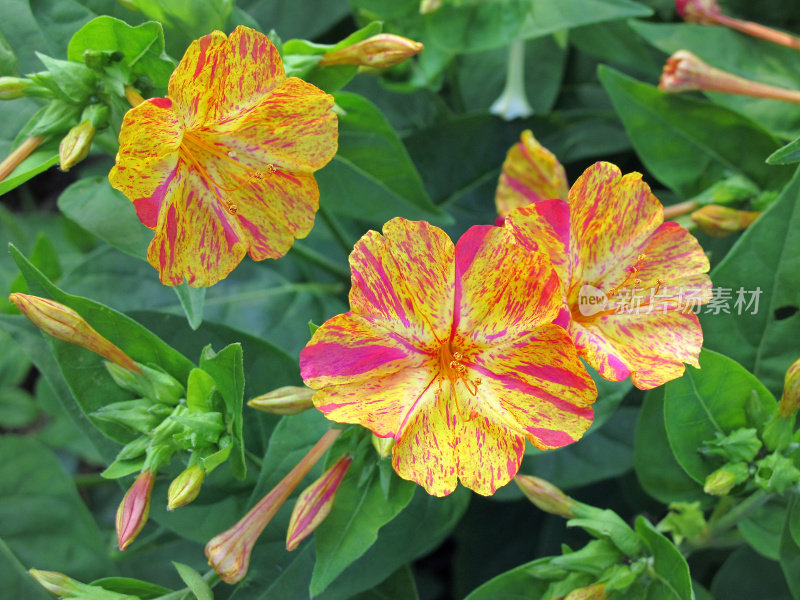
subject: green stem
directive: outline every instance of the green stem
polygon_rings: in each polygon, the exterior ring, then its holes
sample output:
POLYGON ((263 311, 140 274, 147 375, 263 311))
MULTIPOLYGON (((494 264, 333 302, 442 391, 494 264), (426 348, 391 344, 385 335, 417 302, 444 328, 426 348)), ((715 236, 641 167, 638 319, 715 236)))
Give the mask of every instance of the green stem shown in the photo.
POLYGON ((736 526, 742 520, 760 508, 770 500, 772 494, 764 490, 759 490, 716 519, 712 520, 709 524, 706 538, 712 540, 736 526))
POLYGON ((245 448, 245 453, 246 457, 250 460, 260 469, 263 464, 263 459, 251 451, 246 449, 245 448))
POLYGON ((98 473, 89 473, 85 474, 78 474, 73 476, 73 481, 77 488, 88 487, 92 487, 105 484, 114 483, 114 481, 103 477, 98 473))
POLYGON ((320 205, 319 210, 319 214, 334 237, 344 251, 346 255, 350 254, 353 248, 354 243, 350 241, 350 237, 337 218, 325 207, 320 205))
POLYGON ((343 278, 349 281, 350 277, 349 270, 330 260, 321 254, 307 247, 295 242, 289 253, 294 254, 338 277, 343 278))

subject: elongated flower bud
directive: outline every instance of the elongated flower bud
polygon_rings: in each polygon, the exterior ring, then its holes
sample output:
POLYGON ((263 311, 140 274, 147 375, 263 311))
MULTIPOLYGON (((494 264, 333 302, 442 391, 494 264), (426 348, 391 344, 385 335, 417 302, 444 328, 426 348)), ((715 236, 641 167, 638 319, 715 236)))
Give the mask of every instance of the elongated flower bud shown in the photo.
POLYGON ((105 367, 117 385, 126 390, 137 394, 153 401, 171 406, 177 405, 181 398, 185 397, 186 391, 183 385, 170 375, 158 369, 138 364, 136 371, 120 367, 116 364, 106 362, 105 367))
POLYGON ((302 492, 294 507, 287 532, 286 547, 288 551, 294 550, 304 538, 311 534, 316 528, 330 513, 339 486, 344 478, 349 467, 352 462, 352 458, 346 455, 341 458, 318 479, 302 492))
POLYGON ((392 437, 384 438, 378 436, 372 433, 372 445, 381 458, 386 458, 391 454, 395 441, 392 437))
POLYGON ((760 216, 761 212, 743 211, 717 205, 707 205, 692 213, 691 218, 703 232, 712 237, 724 237, 747 228, 760 216))
POLYGON ((176 508, 186 505, 196 499, 200 492, 205 475, 204 469, 198 465, 190 465, 171 482, 168 491, 168 504, 167 509, 171 511, 176 508))
POLYGON ((794 102, 800 102, 800 91, 785 89, 752 81, 713 67, 704 62, 695 55, 687 50, 679 50, 670 57, 664 67, 658 88, 667 92, 679 92, 699 90, 710 91, 794 102))
POLYGON ((424 44, 393 34, 378 34, 347 47, 327 53, 322 58, 318 64, 320 66, 348 65, 361 66, 382 69, 392 67, 405 61, 423 50, 424 44))
POLYGON ((778 414, 784 418, 788 418, 796 413, 800 404, 800 359, 797 359, 789 368, 786 373, 783 394, 778 409, 778 414))
POLYGON ((59 145, 59 149, 60 169, 65 172, 75 165, 85 159, 88 155, 96 129, 88 119, 71 128, 59 145))
POLYGON ((205 553, 210 565, 226 583, 237 583, 246 575, 252 550, 260 534, 303 478, 341 433, 340 429, 331 429, 323 436, 308 453, 269 493, 232 527, 211 539, 205 547, 205 553))
POLYGON ((59 572, 30 569, 29 572, 40 585, 51 594, 60 597, 71 597, 82 592, 83 584, 59 572))
POLYGON ((11 100, 34 95, 39 96, 49 95, 50 91, 43 87, 39 86, 33 81, 27 78, 11 77, 0 77, 0 100, 11 100))
POLYGON ((316 391, 305 386, 285 386, 256 397, 248 401, 248 406, 269 413, 281 415, 291 415, 298 414, 313 407, 313 403, 312 398, 316 391))
POLYGON ((46 333, 54 337, 85 348, 128 370, 138 372, 139 368, 133 360, 120 349, 93 329, 79 314, 70 308, 55 301, 26 294, 12 293, 8 298, 33 324, 46 333))
POLYGON ((523 475, 518 474, 514 480, 529 500, 543 511, 568 518, 572 518, 575 516, 573 509, 577 503, 552 484, 535 476, 523 475))
POLYGON ((115 522, 119 548, 124 551, 134 540, 146 523, 149 516, 150 498, 155 475, 149 469, 141 472, 131 487, 126 493, 117 510, 115 522))
POLYGON ((716 23, 716 17, 720 15, 721 11, 719 6, 715 0, 676 0, 675 3, 678 14, 687 22, 692 23, 712 24, 716 23))

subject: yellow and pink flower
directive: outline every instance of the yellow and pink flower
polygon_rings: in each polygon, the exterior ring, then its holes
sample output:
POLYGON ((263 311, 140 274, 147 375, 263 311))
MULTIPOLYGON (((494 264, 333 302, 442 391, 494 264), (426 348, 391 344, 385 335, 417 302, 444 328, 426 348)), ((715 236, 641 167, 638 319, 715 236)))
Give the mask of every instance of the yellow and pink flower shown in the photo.
POLYGON ((473 226, 455 245, 443 231, 429 224, 396 218, 384 225, 383 235, 370 231, 356 244, 350 258, 352 274, 351 311, 328 320, 316 332, 300 357, 301 373, 307 385, 318 390, 313 403, 332 421, 361 424, 381 437, 397 440, 392 449, 394 469, 401 477, 415 481, 433 495, 443 496, 453 491, 459 481, 479 494, 490 495, 513 478, 521 465, 526 439, 542 450, 564 446, 580 438, 592 422, 596 388, 578 358, 574 346, 562 328, 552 324, 562 306, 560 282, 547 257, 516 244, 509 230, 490 226, 473 226))
POLYGON ((568 203, 559 199, 543 200, 509 213, 505 223, 520 244, 532 251, 547 251, 562 282, 565 309, 557 322, 567 328, 581 356, 606 379, 620 381, 630 376, 633 384, 642 389, 649 389, 681 376, 687 363, 697 367, 703 334, 694 309, 710 301, 709 261, 695 238, 676 222, 663 222, 663 207, 637 172, 623 175, 615 165, 600 162, 588 168, 570 189, 568 203))
POLYGON ((148 249, 148 261, 159 271, 162 283, 178 286, 184 279, 192 286, 210 286, 227 276, 248 252, 254 260, 283 257, 295 239, 306 236, 312 228, 320 194, 313 173, 329 162, 337 150, 337 118, 332 111, 333 97, 294 76, 286 79, 280 55, 266 35, 240 25, 228 38, 218 30, 192 43, 170 79, 167 98, 152 98, 131 109, 125 116, 119 138, 120 148, 109 180, 133 202, 140 220, 156 234, 148 249))

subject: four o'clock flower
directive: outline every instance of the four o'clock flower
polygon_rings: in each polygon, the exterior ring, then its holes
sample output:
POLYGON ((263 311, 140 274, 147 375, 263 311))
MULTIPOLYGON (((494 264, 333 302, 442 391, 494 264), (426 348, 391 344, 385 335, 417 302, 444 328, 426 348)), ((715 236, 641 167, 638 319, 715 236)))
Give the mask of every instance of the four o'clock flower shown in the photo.
POLYGON ((685 362, 697 367, 703 336, 697 317, 692 310, 710 300, 711 283, 707 275, 710 263, 696 239, 675 222, 663 222, 663 207, 637 172, 623 176, 617 167, 609 163, 597 163, 585 171, 571 188, 568 203, 558 199, 541 201, 513 212, 506 218, 506 225, 520 244, 533 251, 547 250, 562 283, 566 311, 558 322, 566 326, 581 356, 606 379, 620 381, 630 376, 633 383, 641 389, 650 389, 682 375, 685 362))
POLYGON ((332 421, 361 424, 380 437, 394 437, 393 467, 401 477, 420 483, 432 495, 442 496, 454 491, 458 480, 479 494, 490 495, 516 475, 523 457, 526 438, 542 450, 564 446, 580 438, 592 422, 596 387, 580 362, 568 335, 553 322, 561 308, 560 282, 547 257, 515 244, 509 230, 491 226, 474 226, 454 245, 443 231, 427 223, 396 218, 385 224, 382 235, 370 231, 356 244, 350 258, 352 276, 349 312, 330 319, 317 330, 300 357, 301 373, 307 385, 318 390, 313 403, 332 421))
POLYGON ((125 116, 119 138, 120 148, 108 179, 133 202, 140 220, 156 232, 148 250, 148 261, 159 270, 161 282, 176 286, 185 279, 193 286, 210 286, 227 276, 248 252, 254 260, 283 257, 295 239, 310 233, 320 194, 313 174, 332 158, 337 148, 337 126, 332 97, 298 78, 286 78, 279 53, 265 35, 240 25, 228 38, 217 30, 192 43, 169 81, 168 98, 153 98, 135 106, 125 116))
POLYGON ((524 130, 521 136, 521 140, 510 148, 507 154, 498 183, 495 200, 500 222, 514 209, 536 201, 554 198, 567 199, 569 186, 564 168, 552 153, 538 142, 530 130, 524 130))
POLYGON ((117 510, 115 523, 119 549, 124 551, 133 541, 147 522, 149 516, 150 498, 155 476, 153 471, 146 469, 140 473, 132 486, 126 493, 117 510))

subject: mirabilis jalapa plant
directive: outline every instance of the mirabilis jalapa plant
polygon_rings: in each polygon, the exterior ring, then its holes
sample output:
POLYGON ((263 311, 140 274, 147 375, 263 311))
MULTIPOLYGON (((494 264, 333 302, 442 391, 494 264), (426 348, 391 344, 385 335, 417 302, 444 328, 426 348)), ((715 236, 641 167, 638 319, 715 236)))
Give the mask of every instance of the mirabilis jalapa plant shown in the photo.
MULTIPOLYGON (((208 323, 191 334, 144 313, 132 315, 164 338, 115 310, 58 289, 72 280, 50 265, 44 241, 27 258, 11 249, 22 275, 9 297, 12 306, 46 334, 56 363, 46 375, 71 395, 86 424, 104 435, 102 478, 125 480, 114 521, 118 548, 127 556, 149 552, 166 530, 206 549, 178 557, 197 567, 206 560, 212 569, 202 576, 187 564, 175 563, 187 592, 114 576, 86 584, 36 563, 30 573, 47 591, 64 598, 169 598, 190 592, 200 599, 217 593, 247 596, 279 571, 284 585, 301 571, 303 593, 318 596, 336 581, 358 579, 349 566, 364 560, 361 576, 387 579, 371 553, 386 552, 395 517, 413 512, 422 529, 449 531, 466 509, 467 490, 503 501, 521 493, 544 512, 561 517, 593 538, 582 548, 528 563, 477 588, 469 600, 523 593, 547 599, 643 598, 666 591, 688 600, 694 593, 687 561, 696 550, 744 542, 791 565, 793 508, 800 477, 795 429, 797 368, 782 356, 769 368, 785 377, 782 401, 733 359, 703 348, 705 323, 697 315, 718 302, 703 234, 722 237, 747 229, 743 243, 763 231, 766 207, 709 191, 666 206, 651 174, 627 173, 610 162, 580 159, 580 170, 566 167, 534 137, 529 120, 516 131, 497 181, 494 216, 472 221, 451 237, 443 208, 417 199, 401 208, 416 184, 395 187, 394 178, 413 163, 379 109, 343 87, 356 76, 386 72, 379 84, 362 78, 353 89, 412 90, 421 85, 458 107, 458 45, 445 57, 436 30, 443 22, 482 24, 489 7, 479 3, 426 3, 386 27, 422 40, 428 46, 372 22, 336 45, 289 40, 241 24, 193 38, 177 66, 164 53, 160 26, 152 22, 133 27, 107 16, 85 24, 65 61, 42 57, 47 72, 0 81, 4 98, 42 98, 47 104, 22 131, 17 148, 0 167, 0 185, 17 186, 37 152, 55 151, 63 171, 91 162, 100 147, 116 155, 108 177, 93 177, 117 204, 93 204, 95 224, 113 244, 130 233, 125 251, 149 262, 152 281, 174 288, 193 328, 200 326, 206 290, 211 311, 243 280, 269 277, 320 281, 340 297, 288 353, 250 335, 208 323), (659 427, 641 434, 672 461, 664 512, 662 520, 630 519, 572 498, 535 473, 549 458, 581 453, 614 409, 607 391, 613 384, 624 411, 639 411, 639 429, 655 420, 659 427), (347 206, 365 201, 343 192, 355 176, 374 181, 373 194, 389 189, 398 199, 389 212, 375 204, 381 219, 347 206), (762 510, 789 523, 777 549, 773 539, 754 541, 762 510), (102 229, 128 208, 127 229, 102 229), (349 254, 349 271, 335 261, 349 254), (318 251, 294 242, 307 237, 318 251)), ((723 92, 794 101, 795 91, 755 83, 704 64, 683 50, 664 67, 659 102, 680 91, 723 92)), ((677 2, 680 16, 703 25, 720 24, 793 47, 791 37, 726 16, 714 2, 677 2)), ((169 21, 170 31, 187 16, 143 2, 129 4, 169 21)), ((523 33, 510 41, 516 74, 520 76, 528 37, 523 33)), ((429 549, 394 546, 400 565, 429 549)), ((777 196, 745 179, 748 198, 777 196)), ((465 64, 482 48, 463 41, 465 64)), ((648 492, 648 468, 637 457, 637 470, 648 492)), ((304 304, 284 307, 286 327, 304 304)), ((12 332, 27 332, 20 318, 8 321, 12 332)), ((356 1, 359 19, 372 12, 356 1)), ((267 296, 284 292, 264 284, 267 296)))

